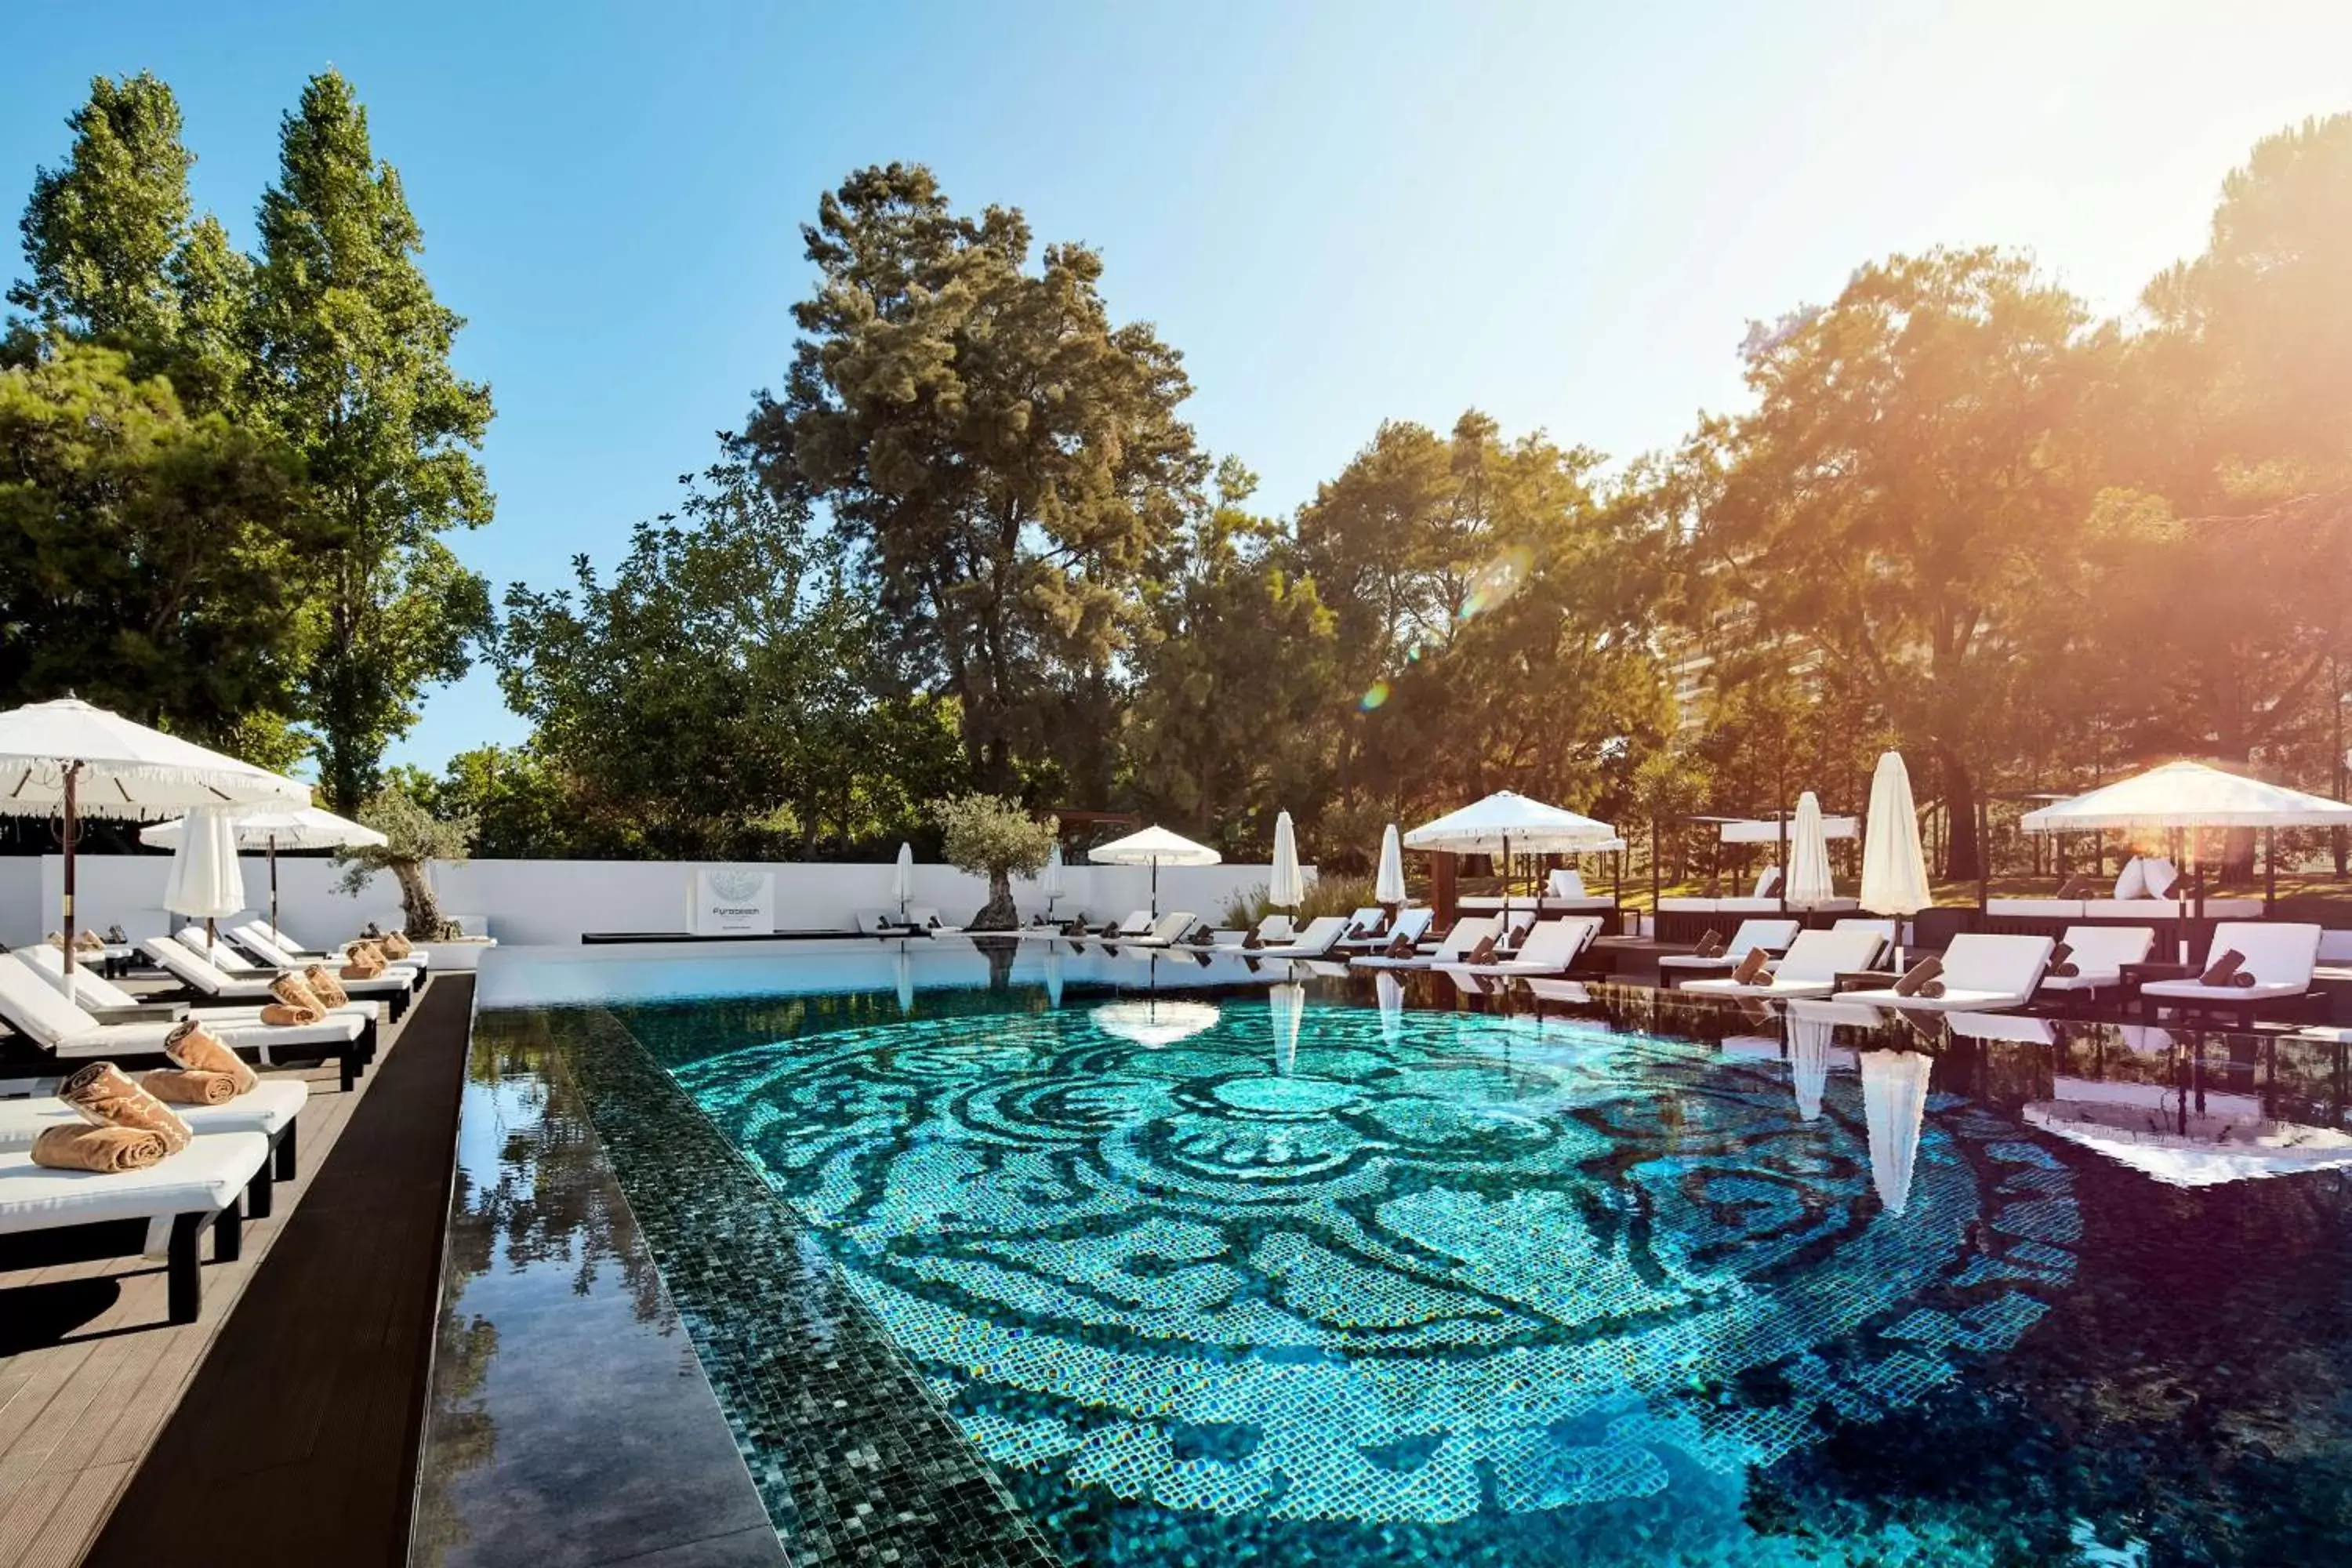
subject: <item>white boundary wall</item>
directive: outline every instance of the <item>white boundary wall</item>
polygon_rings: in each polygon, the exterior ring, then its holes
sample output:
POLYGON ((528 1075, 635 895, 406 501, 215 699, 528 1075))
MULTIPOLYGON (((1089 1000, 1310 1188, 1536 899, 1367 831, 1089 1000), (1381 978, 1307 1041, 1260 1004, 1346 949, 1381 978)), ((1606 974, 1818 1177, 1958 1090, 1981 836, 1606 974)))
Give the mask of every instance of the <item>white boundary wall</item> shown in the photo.
MULTIPOLYGON (((490 934, 504 942, 574 944, 583 932, 672 932, 685 930, 688 899, 696 869, 726 863, 519 860, 478 860, 434 868, 433 878, 447 914, 487 917, 490 934)), ((278 859, 281 921, 297 937, 322 942, 354 933, 370 919, 391 929, 399 920, 399 900, 394 879, 380 873, 356 899, 333 890, 341 872, 324 857, 300 855, 278 859)), ((787 931, 848 931, 858 911, 891 908, 892 864, 758 863, 776 875, 777 927, 787 931)), ((171 857, 102 855, 77 858, 78 924, 101 929, 118 922, 133 937, 159 934, 168 923, 161 904, 171 857)), ((0 944, 26 944, 59 925, 62 858, 0 856, 0 944)), ((1150 873, 1145 868, 1066 866, 1056 915, 1085 914, 1100 923, 1149 903, 1150 873)), ((1265 887, 1271 868, 1261 864, 1160 869, 1159 908, 1189 910, 1215 921, 1234 896, 1265 887)), ((946 923, 961 924, 986 901, 986 880, 937 864, 914 868, 915 905, 936 907, 946 923)), ((265 858, 249 855, 241 858, 249 907, 266 913, 269 887, 265 858)), ((1016 879, 1013 889, 1024 920, 1045 908, 1034 882, 1016 879)))

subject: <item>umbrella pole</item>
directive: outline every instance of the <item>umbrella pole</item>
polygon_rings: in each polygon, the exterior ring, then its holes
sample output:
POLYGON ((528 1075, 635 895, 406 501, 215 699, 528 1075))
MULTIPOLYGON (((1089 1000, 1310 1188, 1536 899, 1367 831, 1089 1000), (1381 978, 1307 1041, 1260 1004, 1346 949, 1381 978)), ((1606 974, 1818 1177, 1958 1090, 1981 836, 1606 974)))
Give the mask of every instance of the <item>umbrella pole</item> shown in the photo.
POLYGON ((79 834, 77 785, 79 773, 83 764, 78 760, 68 766, 64 774, 61 846, 63 853, 61 908, 65 992, 69 1000, 75 996, 76 940, 75 910, 76 879, 75 852, 79 834))
POLYGON ((278 932, 278 885, 275 859, 275 835, 273 831, 267 839, 267 857, 268 870, 270 900, 270 921, 273 937, 278 932))
POLYGON ((2271 915, 2276 900, 2276 850, 2274 827, 2265 827, 2263 851, 2265 866, 2265 918, 2271 915))
POLYGON ((1155 923, 1157 920, 1157 878, 1158 861, 1155 856, 1150 862, 1150 900, 1151 911, 1155 923))

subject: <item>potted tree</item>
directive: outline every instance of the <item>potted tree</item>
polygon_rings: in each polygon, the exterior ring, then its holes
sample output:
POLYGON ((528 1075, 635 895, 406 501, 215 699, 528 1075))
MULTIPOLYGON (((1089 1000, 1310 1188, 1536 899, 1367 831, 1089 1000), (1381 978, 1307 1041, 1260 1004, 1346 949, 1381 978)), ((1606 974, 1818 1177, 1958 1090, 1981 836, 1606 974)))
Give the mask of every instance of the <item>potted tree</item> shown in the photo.
POLYGON ((454 923, 444 917, 428 870, 436 861, 463 863, 477 823, 470 816, 444 820, 434 816, 419 803, 396 786, 388 786, 371 798, 359 811, 359 820, 384 835, 384 844, 350 847, 336 851, 335 862, 345 868, 337 889, 356 899, 378 872, 390 871, 398 885, 402 900, 404 931, 412 942, 446 943, 459 937, 454 923))
POLYGON ((1010 885, 1013 875, 1034 875, 1044 866, 1059 832, 1057 818, 1034 818, 1015 799, 975 793, 932 801, 929 812, 941 829, 943 857, 961 870, 989 878, 990 895, 985 906, 971 918, 966 930, 976 932, 1013 931, 1019 921, 1010 885))

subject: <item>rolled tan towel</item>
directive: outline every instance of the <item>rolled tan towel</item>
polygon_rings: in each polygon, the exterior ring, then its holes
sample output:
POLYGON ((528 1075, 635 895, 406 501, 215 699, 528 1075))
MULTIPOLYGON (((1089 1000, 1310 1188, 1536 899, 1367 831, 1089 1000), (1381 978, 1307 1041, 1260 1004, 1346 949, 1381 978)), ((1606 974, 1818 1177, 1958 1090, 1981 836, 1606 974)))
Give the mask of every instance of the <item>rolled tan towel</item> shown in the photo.
POLYGON ((186 1019, 174 1028, 165 1042, 164 1054, 174 1066, 186 1070, 223 1075, 233 1080, 236 1093, 250 1092, 259 1081, 250 1067, 194 1019, 186 1019))
POLYGON ((1257 930, 1252 929, 1244 936, 1241 946, 1247 951, 1259 951, 1265 945, 1257 930))
POLYGON ((302 977, 322 1005, 330 1009, 347 1005, 351 999, 336 976, 328 972, 323 965, 313 964, 304 970, 302 977))
POLYGON ((1727 939, 1720 933, 1711 928, 1704 931, 1694 951, 1694 955, 1701 957, 1717 957, 1723 952, 1727 945, 1727 939))
POLYGON ((1745 985, 1753 984, 1765 975, 1769 954, 1764 948, 1752 947, 1735 969, 1731 977, 1735 984, 1745 985))
POLYGON ((1117 922, 1107 923, 1097 934, 1103 938, 1116 938, 1119 933, 1119 928, 1117 922))
POLYGON ((1496 957, 1496 939, 1491 934, 1480 939, 1470 951, 1464 962, 1471 964, 1483 964, 1492 963, 1496 957))
POLYGON ((1942 986, 1939 979, 1943 967, 1940 958, 1931 956, 1922 959, 1898 980, 1894 989, 1897 995, 1942 995, 1942 986), (1931 984, 1937 987, 1932 994, 1922 989, 1931 984))
POLYGON ((1373 939, 1383 938, 1390 934, 1392 923, 1391 916, 1385 910, 1380 918, 1374 921, 1366 933, 1367 937, 1373 939))
POLYGON ((54 930, 45 935, 44 941, 49 945, 62 951, 65 945, 61 932, 54 930))
POLYGON ((395 961, 410 956, 414 947, 405 934, 394 932, 383 937, 379 944, 382 951, 388 959, 395 961))
POLYGON ((60 1084, 57 1096, 91 1125, 121 1127, 158 1136, 167 1154, 184 1150, 193 1136, 189 1128, 174 1112, 110 1061, 88 1064, 60 1084))
POLYGON ((355 945, 346 952, 346 963, 340 973, 341 978, 364 980, 379 977, 385 967, 385 961, 381 949, 372 942, 362 942, 355 945))
POLYGON ((139 1081, 144 1089, 164 1102, 207 1106, 227 1103, 239 1093, 234 1078, 227 1073, 161 1068, 143 1074, 139 1081))
POLYGON ((1410 937, 1400 931, 1385 949, 1385 955, 1393 959, 1412 958, 1415 951, 1415 944, 1410 937))
POLYGON ((289 973, 281 974, 270 984, 270 993, 275 1000, 262 1008, 261 1022, 272 1026, 311 1025, 320 1021, 326 1016, 326 1009, 300 975, 289 973))
MULTIPOLYGON (((2216 959, 2200 977, 2199 984, 2213 987, 2234 986, 2240 984, 2237 978, 2245 957, 2239 950, 2230 949, 2216 959)), ((2253 977, 2248 975, 2244 984, 2251 984, 2253 977)))
POLYGON ((76 947, 82 951, 96 951, 102 950, 105 944, 99 935, 94 931, 85 929, 77 935, 76 947))
POLYGON ((156 1132, 125 1126, 95 1126, 57 1125, 39 1132, 30 1152, 34 1164, 47 1168, 111 1173, 145 1169, 161 1162, 170 1152, 164 1139, 156 1132))
POLYGON ((1350 921, 1345 933, 1345 939, 1352 942, 1364 940, 1371 934, 1362 921, 1350 921))

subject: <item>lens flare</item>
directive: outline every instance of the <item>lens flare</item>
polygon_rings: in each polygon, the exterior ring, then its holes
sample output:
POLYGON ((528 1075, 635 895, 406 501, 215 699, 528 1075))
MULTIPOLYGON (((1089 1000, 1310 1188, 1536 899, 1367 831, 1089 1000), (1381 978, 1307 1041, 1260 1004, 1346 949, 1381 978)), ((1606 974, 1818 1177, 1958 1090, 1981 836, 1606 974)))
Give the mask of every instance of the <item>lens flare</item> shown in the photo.
POLYGON ((1369 711, 1378 709, 1385 703, 1391 693, 1391 688, 1386 681, 1376 681, 1365 693, 1360 700, 1361 710, 1369 711))
POLYGON ((1479 567, 1469 579, 1467 592, 1457 619, 1464 623, 1508 601, 1520 589, 1532 564, 1531 552, 1524 547, 1508 547, 1479 567))

